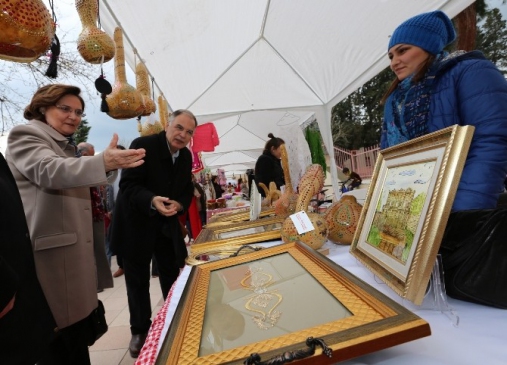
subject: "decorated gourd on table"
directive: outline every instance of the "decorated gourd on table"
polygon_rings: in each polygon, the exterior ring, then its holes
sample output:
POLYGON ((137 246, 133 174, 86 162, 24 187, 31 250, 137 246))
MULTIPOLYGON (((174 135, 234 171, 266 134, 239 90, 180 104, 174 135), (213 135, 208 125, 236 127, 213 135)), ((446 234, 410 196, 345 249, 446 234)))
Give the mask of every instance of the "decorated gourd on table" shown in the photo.
MULTIPOLYGON (((326 242, 328 231, 327 224, 323 216, 317 213, 308 212, 307 215, 314 228, 314 229, 308 232, 299 234, 290 216, 283 223, 281 233, 282 240, 287 243, 288 242, 300 241, 315 249, 319 249, 326 242)), ((313 164, 306 171, 300 181, 299 188, 299 195, 295 209, 296 213, 302 211, 306 211, 312 197, 322 190, 324 183, 324 173, 321 165, 313 164)))
POLYGON ((286 214, 291 214, 295 212, 298 196, 299 195, 294 192, 292 184, 289 167, 287 150, 284 143, 280 146, 281 152, 281 157, 285 183, 285 188, 284 192, 280 197, 275 203, 274 206, 275 214, 279 215, 286 214))
POLYGON ((0 59, 11 61, 27 63, 31 62, 38 58, 49 49, 55 32, 55 25, 49 12, 41 0, 0 0, 0 59))
POLYGON ((76 0, 75 3, 83 28, 77 40, 77 50, 85 61, 94 64, 98 64, 110 61, 115 55, 115 44, 109 35, 97 27, 98 4, 98 0, 76 0))
POLYGON ((149 78, 148 71, 145 65, 140 61, 136 66, 136 86, 137 90, 141 93, 143 101, 144 110, 141 116, 148 116, 156 111, 156 107, 155 103, 151 97, 151 88, 149 82, 149 78))
POLYGON ((144 110, 143 98, 140 92, 135 88, 127 83, 126 79, 125 64, 125 59, 123 41, 123 37, 121 28, 117 27, 114 32, 114 40, 116 45, 115 66, 115 82, 112 89, 113 89, 111 94, 107 95, 106 100, 109 110, 106 114, 115 119, 127 119, 134 118, 142 114, 144 110))
POLYGON ((324 215, 329 230, 328 237, 329 240, 335 243, 349 245, 351 244, 355 233, 361 212, 362 206, 357 201, 355 197, 351 195, 343 195, 340 200, 332 204, 326 211, 324 215))
POLYGON ((261 188, 262 188, 265 194, 265 197, 262 202, 262 205, 270 207, 279 199, 281 195, 281 191, 277 189, 276 183, 272 181, 269 184, 269 188, 263 183, 261 182, 257 185, 261 188))

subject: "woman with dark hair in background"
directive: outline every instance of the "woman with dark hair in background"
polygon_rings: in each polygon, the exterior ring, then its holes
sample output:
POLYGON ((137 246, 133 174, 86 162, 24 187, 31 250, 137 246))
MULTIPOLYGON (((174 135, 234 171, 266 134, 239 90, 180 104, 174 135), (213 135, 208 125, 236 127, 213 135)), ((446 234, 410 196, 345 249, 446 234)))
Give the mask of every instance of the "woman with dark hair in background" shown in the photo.
POLYGON ((219 177, 215 175, 213 176, 212 177, 212 183, 215 193, 215 198, 217 199, 221 198, 224 191, 221 186, 219 182, 219 177))
POLYGON ((263 197, 265 197, 265 193, 263 189, 259 187, 259 183, 263 183, 268 189, 270 182, 275 182, 278 190, 285 185, 284 176, 281 161, 281 154, 282 154, 280 146, 285 143, 283 139, 276 137, 271 133, 267 134, 270 139, 266 142, 263 152, 257 160, 255 167, 255 182, 259 191, 263 197))

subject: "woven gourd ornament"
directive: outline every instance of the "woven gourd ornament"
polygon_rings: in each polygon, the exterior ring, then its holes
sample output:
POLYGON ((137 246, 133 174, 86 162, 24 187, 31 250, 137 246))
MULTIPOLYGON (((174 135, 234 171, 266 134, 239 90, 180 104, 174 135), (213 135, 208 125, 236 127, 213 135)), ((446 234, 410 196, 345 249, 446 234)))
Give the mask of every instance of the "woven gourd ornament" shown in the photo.
POLYGON ((136 66, 136 86, 137 90, 141 93, 143 101, 144 110, 141 116, 148 116, 156 111, 156 106, 153 100, 150 95, 151 94, 148 71, 145 65, 140 61, 136 66))
POLYGON ((155 121, 152 123, 147 119, 142 125, 139 118, 137 122, 137 125, 140 136, 146 136, 154 134, 157 134, 164 130, 164 129, 159 121, 155 121))
POLYGON ((261 182, 257 185, 261 188, 262 188, 265 194, 265 198, 263 200, 262 205, 270 207, 279 199, 281 195, 281 191, 277 189, 276 183, 272 181, 269 184, 269 188, 263 183, 261 182))
POLYGON ((32 62, 48 50, 54 37, 55 29, 55 25, 49 12, 41 0, 0 0, 0 59, 11 61, 26 63, 32 62))
POLYGON ((106 100, 109 110, 107 114, 114 119, 127 119, 134 118, 142 114, 144 110, 143 98, 140 92, 135 88, 127 83, 126 79, 124 47, 123 42, 123 36, 121 28, 117 27, 114 32, 114 40, 116 45, 115 66, 115 82, 112 89, 113 89, 111 94, 107 95, 106 100))
MULTIPOLYGON (((327 223, 321 214, 308 212, 307 215, 315 229, 308 232, 299 234, 290 216, 283 223, 281 233, 282 240, 287 243, 288 242, 300 241, 315 249, 319 249, 326 241, 328 233, 328 228, 327 223)), ((324 173, 321 165, 314 164, 309 166, 300 181, 299 188, 299 195, 296 206, 296 212, 302 211, 306 211, 312 197, 322 190, 324 183, 324 173)))
POLYGON ((275 203, 274 205, 275 215, 292 214, 295 212, 298 196, 299 195, 294 192, 291 180, 289 167, 288 156, 285 144, 280 145, 281 153, 281 158, 284 175, 285 184, 285 188, 284 192, 280 197, 275 203))
POLYGON ((158 104, 159 112, 160 122, 163 128, 164 129, 165 129, 169 122, 169 118, 171 114, 169 113, 168 108, 167 102, 163 96, 163 94, 161 94, 158 98, 158 104))
POLYGON ((97 27, 98 9, 98 0, 76 0, 75 5, 83 28, 77 40, 77 50, 85 61, 92 64, 98 64, 109 61, 115 56, 115 44, 109 35, 97 27))

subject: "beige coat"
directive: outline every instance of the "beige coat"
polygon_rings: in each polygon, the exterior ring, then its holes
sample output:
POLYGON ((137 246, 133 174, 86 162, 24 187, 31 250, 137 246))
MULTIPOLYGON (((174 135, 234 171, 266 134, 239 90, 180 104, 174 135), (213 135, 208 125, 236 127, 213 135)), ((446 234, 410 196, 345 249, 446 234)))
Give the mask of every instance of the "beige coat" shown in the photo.
POLYGON ((9 134, 6 159, 13 174, 21 195, 33 246, 37 275, 57 324, 62 329, 88 316, 97 305, 97 272, 94 255, 91 204, 89 187, 112 183, 107 179, 102 153, 92 157, 75 158, 74 147, 68 144, 68 140, 45 123, 33 120, 27 124, 14 127, 9 134))

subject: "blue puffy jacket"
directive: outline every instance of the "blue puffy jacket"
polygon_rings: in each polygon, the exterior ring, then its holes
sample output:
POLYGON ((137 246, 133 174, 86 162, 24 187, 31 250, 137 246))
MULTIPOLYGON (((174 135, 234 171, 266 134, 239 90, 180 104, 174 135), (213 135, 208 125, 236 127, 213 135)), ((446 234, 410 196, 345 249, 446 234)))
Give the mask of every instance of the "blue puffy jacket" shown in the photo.
MULTIPOLYGON (((485 59, 481 52, 474 51, 449 59, 443 63, 436 76, 435 87, 432 91, 429 114, 428 129, 430 133, 456 124, 474 126, 475 130, 452 210, 456 211, 472 209, 488 209, 496 206, 499 195, 503 190, 503 182, 507 175, 507 82, 505 78, 492 62, 485 59)), ((384 133, 381 137, 381 148, 388 147, 384 133)))

